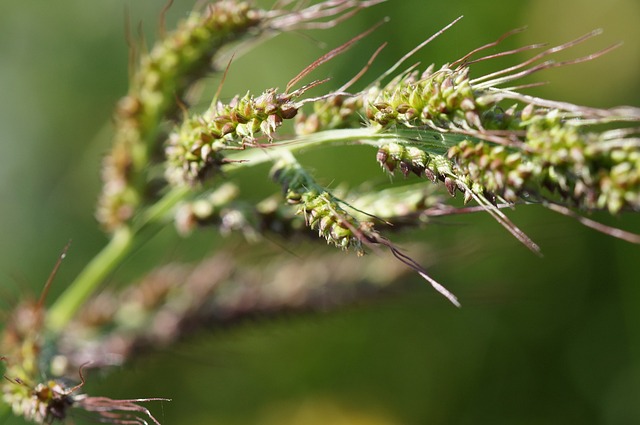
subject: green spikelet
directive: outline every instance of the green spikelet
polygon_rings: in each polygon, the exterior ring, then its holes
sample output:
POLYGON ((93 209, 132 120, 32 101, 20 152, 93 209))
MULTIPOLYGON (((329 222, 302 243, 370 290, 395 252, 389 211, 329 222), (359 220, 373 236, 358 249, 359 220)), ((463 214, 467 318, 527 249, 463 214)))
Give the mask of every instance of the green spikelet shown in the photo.
POLYGON ((353 248, 359 254, 364 254, 363 239, 367 239, 374 233, 370 223, 362 223, 342 208, 339 200, 326 190, 317 184, 314 180, 295 160, 290 154, 274 164, 271 173, 272 178, 282 186, 286 202, 297 207, 297 213, 303 216, 308 227, 318 231, 319 236, 323 237, 330 244, 343 249, 353 248))

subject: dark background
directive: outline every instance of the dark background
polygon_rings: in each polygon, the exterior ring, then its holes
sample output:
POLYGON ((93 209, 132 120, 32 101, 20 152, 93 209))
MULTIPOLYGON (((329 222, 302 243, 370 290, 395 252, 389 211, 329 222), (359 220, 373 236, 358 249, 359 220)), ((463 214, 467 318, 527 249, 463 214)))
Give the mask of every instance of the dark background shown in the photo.
MULTIPOLYGON (((170 350, 149 355, 105 377, 94 376, 86 391, 114 397, 169 396, 173 403, 150 406, 164 425, 179 424, 329 424, 384 425, 409 424, 627 424, 640 422, 640 248, 581 227, 577 222, 531 205, 509 214, 542 247, 545 258, 534 257, 488 216, 457 217, 404 236, 404 240, 422 241, 433 253, 431 273, 461 297, 464 307, 457 311, 417 279, 409 293, 321 316, 287 317, 245 324, 235 329, 203 333, 170 350)), ((5 309, 18 297, 38 292, 66 241, 73 238, 72 249, 57 278, 52 300, 107 241, 93 219, 101 159, 109 145, 111 109, 127 87, 127 50, 124 38, 125 4, 134 23, 140 22, 152 41, 162 2, 61 0, 54 2, 4 0, 0 12, 0 291, 5 309)), ((388 15, 392 20, 344 56, 316 71, 315 77, 332 76, 335 87, 355 74, 382 40, 390 42, 369 75, 378 75, 407 51, 461 14, 466 18, 415 56, 426 64, 453 61, 475 47, 491 41, 510 29, 527 25, 529 30, 505 42, 505 49, 535 42, 561 43, 600 27, 606 33, 562 57, 586 54, 622 40, 624 46, 594 62, 546 72, 535 78, 552 84, 531 92, 545 97, 602 107, 626 104, 639 106, 640 6, 636 1, 457 1, 389 0, 326 32, 309 33, 333 48, 388 15)), ((281 86, 325 51, 308 38, 289 33, 267 43, 233 63, 223 96, 281 86)), ((213 232, 176 243, 170 228, 119 270, 113 281, 125 282, 162 262, 185 257, 195 246, 207 248, 218 243, 213 232)), ((329 152, 314 165, 321 175, 366 180, 353 158, 341 163, 329 152), (352 173, 341 170, 348 163, 352 173)), ((593 218, 639 232, 639 217, 595 214, 593 218)), ((191 1, 177 1, 169 15, 169 26, 191 8, 191 1)), ((371 153, 362 156, 362 169, 373 170, 371 153)), ((477 69, 498 69, 499 61, 477 69)))

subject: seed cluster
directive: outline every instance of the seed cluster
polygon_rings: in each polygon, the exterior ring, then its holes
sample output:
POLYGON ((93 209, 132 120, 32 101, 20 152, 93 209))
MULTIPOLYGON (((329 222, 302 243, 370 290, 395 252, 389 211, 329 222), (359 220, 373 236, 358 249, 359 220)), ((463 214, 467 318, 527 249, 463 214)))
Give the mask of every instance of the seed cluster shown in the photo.
POLYGON ((74 390, 66 388, 60 381, 51 379, 43 381, 43 375, 50 374, 51 358, 43 354, 44 339, 42 335, 45 311, 39 303, 27 302, 16 307, 9 319, 3 333, 0 345, 0 350, 3 354, 0 360, 6 364, 3 381, 0 385, 2 394, 2 401, 11 406, 14 414, 23 416, 30 421, 49 424, 56 420, 61 420, 65 418, 68 410, 75 402, 75 397, 71 394, 74 390))
POLYGON ((176 98, 182 99, 187 89, 210 69, 212 59, 223 45, 239 38, 261 22, 261 12, 253 8, 246 2, 220 1, 210 5, 202 12, 194 11, 172 32, 156 43, 150 52, 142 54, 136 69, 131 78, 129 92, 118 104, 115 114, 116 131, 111 152, 105 160, 102 175, 104 184, 97 211, 97 218, 106 229, 112 230, 131 218, 145 194, 143 189, 149 178, 146 174, 151 156, 157 148, 161 136, 159 130, 164 119, 172 117, 177 108, 176 98))
POLYGON ((466 203, 472 198, 471 190, 475 190, 484 195, 485 191, 469 179, 469 177, 458 172, 453 162, 442 155, 429 153, 417 146, 404 144, 396 142, 392 142, 383 145, 379 148, 376 157, 379 164, 388 172, 392 173, 398 168, 406 178, 411 172, 420 177, 425 177, 434 183, 438 181, 444 182, 446 188, 451 196, 455 196, 457 191, 462 191, 466 203))
POLYGON ((283 120, 292 119, 297 113, 298 107, 292 100, 293 94, 278 94, 275 89, 270 89, 255 98, 249 92, 241 98, 236 96, 228 105, 218 101, 204 114, 185 120, 180 128, 170 136, 166 150, 167 164, 166 178, 172 185, 195 184, 203 181, 226 161, 221 152, 227 149, 242 149, 247 144, 254 144, 259 133, 264 134, 270 141, 275 132, 282 124, 283 120))
POLYGON ((640 151, 636 140, 632 138, 619 138, 607 140, 606 133, 587 132, 577 125, 562 121, 559 115, 553 112, 535 120, 528 126, 526 140, 534 153, 533 160, 542 170, 541 177, 545 186, 555 188, 562 196, 572 200, 581 207, 588 209, 606 209, 613 214, 625 209, 640 211, 640 151))
POLYGON ((363 124, 362 117, 364 101, 364 97, 356 95, 352 96, 336 95, 315 101, 313 104, 313 111, 309 114, 301 113, 296 116, 295 123, 295 129, 297 134, 302 135, 310 134, 325 130, 348 128, 357 128, 363 124))
POLYGON ((318 185, 308 173, 296 162, 288 158, 276 163, 272 169, 271 174, 273 179, 282 186, 287 203, 297 206, 297 213, 305 217, 305 222, 310 228, 318 231, 319 236, 323 237, 330 244, 343 249, 353 248, 358 254, 364 254, 363 243, 373 232, 369 223, 362 223, 342 208, 339 200, 326 190, 318 185))
POLYGON ((606 141, 600 133, 589 132, 577 124, 562 120, 558 111, 552 111, 544 115, 538 115, 521 124, 527 131, 522 147, 507 147, 485 142, 465 141, 450 149, 448 155, 455 163, 459 173, 478 183, 487 191, 500 196, 509 201, 515 201, 525 194, 555 198, 588 210, 605 209, 614 214, 624 209, 638 210, 640 206, 640 175, 638 171, 640 164, 640 153, 632 140, 606 141))
POLYGON ((457 128, 476 128, 480 126, 479 115, 484 108, 476 102, 474 93, 469 80, 469 68, 463 67, 452 69, 445 66, 434 72, 432 67, 421 75, 415 71, 395 79, 382 90, 370 92, 365 102, 366 108, 366 117, 371 121, 385 127, 397 124, 410 127, 423 126, 440 129, 457 128))
MULTIPOLYGON (((421 177, 425 172, 428 173, 427 166, 429 162, 429 154, 417 146, 406 145, 396 142, 393 142, 382 145, 378 150, 376 157, 379 164, 387 171, 392 173, 398 168, 406 178, 411 172, 421 177)), ((428 176, 433 179, 433 176, 428 176)))

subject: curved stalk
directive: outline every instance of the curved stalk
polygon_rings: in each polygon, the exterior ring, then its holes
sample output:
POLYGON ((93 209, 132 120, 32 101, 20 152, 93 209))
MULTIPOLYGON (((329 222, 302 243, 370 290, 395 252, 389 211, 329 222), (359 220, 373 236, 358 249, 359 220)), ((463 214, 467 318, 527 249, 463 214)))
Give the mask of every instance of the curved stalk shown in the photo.
POLYGON ((307 149, 330 145, 345 145, 351 143, 360 143, 378 147, 392 140, 402 142, 419 142, 424 149, 434 154, 442 154, 462 140, 475 138, 453 133, 445 134, 431 130, 399 128, 382 132, 378 129, 369 127, 357 129, 336 129, 323 131, 299 137, 286 142, 276 143, 265 146, 266 149, 248 149, 236 154, 227 157, 234 162, 225 165, 225 171, 230 171, 267 162, 271 162, 279 157, 279 151, 285 150, 291 153, 295 153, 307 149))
POLYGON ((168 193, 157 202, 141 213, 138 220, 134 222, 133 226, 123 226, 115 231, 108 244, 94 257, 60 297, 56 301, 49 310, 47 317, 47 326, 49 331, 59 333, 103 281, 123 260, 136 244, 138 235, 152 224, 161 222, 176 204, 186 196, 189 192, 188 188, 176 188, 168 193))
POLYGON ((88 297, 92 295, 97 287, 123 259, 130 252, 134 239, 134 234, 129 227, 122 227, 115 232, 107 245, 88 264, 62 295, 58 298, 49 311, 47 317, 47 328, 57 334, 72 318, 88 297))

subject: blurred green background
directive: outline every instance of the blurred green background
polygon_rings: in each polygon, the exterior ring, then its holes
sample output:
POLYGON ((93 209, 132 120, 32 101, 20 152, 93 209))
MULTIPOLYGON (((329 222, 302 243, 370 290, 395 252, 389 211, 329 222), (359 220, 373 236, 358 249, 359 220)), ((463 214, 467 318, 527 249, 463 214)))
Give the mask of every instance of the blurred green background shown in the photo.
MULTIPOLYGON (((401 424, 640 424, 640 248, 588 230, 575 222, 532 205, 509 214, 541 246, 545 255, 541 260, 527 251, 486 215, 455 218, 399 238, 427 243, 435 256, 431 274, 459 295, 464 307, 457 311, 417 279, 410 293, 321 316, 291 317, 247 324, 235 329, 206 332, 174 348, 142 358, 105 377, 93 377, 86 390, 114 397, 168 396, 175 400, 163 406, 150 406, 164 424, 396 425, 401 424)), ((66 241, 72 238, 71 252, 57 276, 53 299, 107 241, 93 219, 102 156, 108 150, 111 109, 127 87, 127 49, 124 39, 125 6, 134 23, 141 22, 151 41, 163 2, 60 0, 55 2, 2 0, 0 20, 0 264, 2 308, 10 308, 18 297, 38 292, 66 241)), ((416 56, 424 63, 452 61, 514 27, 529 26, 527 31, 505 42, 505 49, 535 42, 561 43, 601 27, 604 35, 568 53, 568 57, 588 53, 622 40, 624 46, 594 62, 546 72, 535 78, 553 83, 532 92, 543 96, 595 106, 640 105, 640 26, 640 4, 635 0, 448 1, 388 0, 332 30, 310 32, 312 39, 294 34, 278 37, 234 62, 224 89, 226 94, 283 85, 296 73, 324 52, 313 39, 335 47, 388 15, 392 20, 347 54, 316 71, 315 76, 332 76, 335 87, 352 76, 382 41, 390 41, 369 75, 377 75, 407 51, 459 15, 466 18, 416 56)), ((215 245, 214 233, 174 244, 170 228, 119 270, 113 281, 127 281, 155 264, 179 258, 195 244, 215 245)), ((359 170, 372 170, 373 155, 368 153, 345 174, 341 161, 317 162, 314 167, 325 177, 348 175, 356 182, 367 179, 359 170)), ((597 219, 639 232, 640 219, 629 215, 613 218, 595 213, 597 219)), ((193 2, 177 0, 169 15, 169 24, 186 14, 193 2)), ((483 65, 494 70, 499 62, 483 65)))

